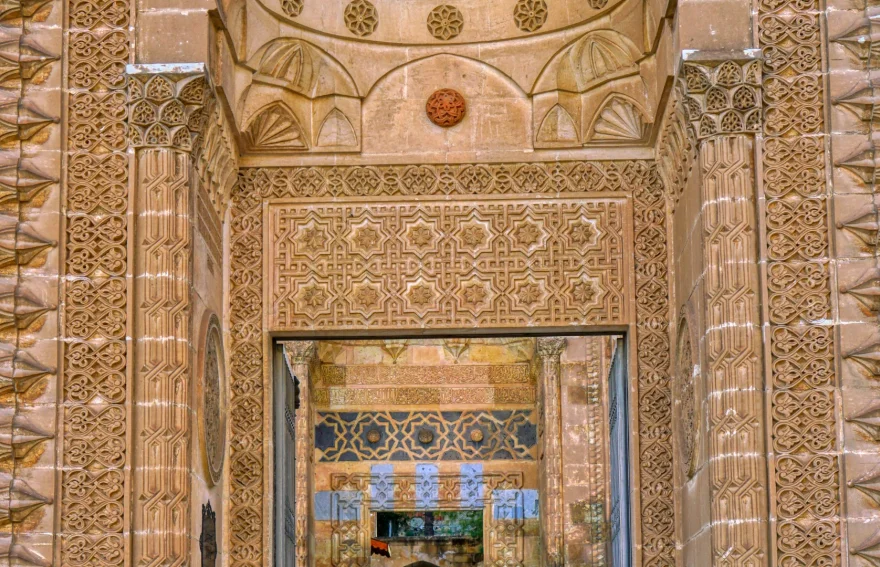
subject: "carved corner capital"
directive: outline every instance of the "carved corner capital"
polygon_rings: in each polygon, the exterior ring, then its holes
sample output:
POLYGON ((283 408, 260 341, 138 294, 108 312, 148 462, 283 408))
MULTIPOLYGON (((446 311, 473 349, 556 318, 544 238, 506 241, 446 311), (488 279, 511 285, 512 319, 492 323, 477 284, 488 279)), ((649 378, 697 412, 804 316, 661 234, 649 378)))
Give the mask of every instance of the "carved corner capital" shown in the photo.
POLYGON ((132 148, 168 148, 190 151, 194 148, 204 125, 204 110, 206 96, 210 91, 204 64, 156 64, 152 65, 126 65, 126 72, 128 76, 127 111, 129 142, 132 148))
POLYGON ((681 67, 678 80, 684 95, 684 107, 697 139, 701 140, 719 135, 740 134, 754 134, 762 129, 762 104, 761 95, 762 67, 757 53, 748 50, 734 54, 721 54, 690 52, 684 54, 685 60, 681 67))
POLYGON ((567 340, 562 337, 543 337, 537 339, 537 353, 539 357, 543 359, 552 358, 559 359, 567 344, 567 340))
POLYGON ((317 341, 286 341, 281 343, 288 361, 291 365, 296 364, 310 364, 317 356, 317 341))

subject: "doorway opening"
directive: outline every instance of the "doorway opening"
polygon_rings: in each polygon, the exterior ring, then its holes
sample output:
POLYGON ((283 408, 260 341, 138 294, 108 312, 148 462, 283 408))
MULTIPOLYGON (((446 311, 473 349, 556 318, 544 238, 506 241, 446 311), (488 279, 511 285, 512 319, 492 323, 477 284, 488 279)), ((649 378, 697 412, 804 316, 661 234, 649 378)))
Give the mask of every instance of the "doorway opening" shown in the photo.
POLYGON ((501 563, 514 567, 556 565, 623 567, 630 566, 630 470, 625 336, 586 336, 277 341, 275 348, 275 553, 278 567, 407 567, 415 564, 442 567, 479 567, 501 563))

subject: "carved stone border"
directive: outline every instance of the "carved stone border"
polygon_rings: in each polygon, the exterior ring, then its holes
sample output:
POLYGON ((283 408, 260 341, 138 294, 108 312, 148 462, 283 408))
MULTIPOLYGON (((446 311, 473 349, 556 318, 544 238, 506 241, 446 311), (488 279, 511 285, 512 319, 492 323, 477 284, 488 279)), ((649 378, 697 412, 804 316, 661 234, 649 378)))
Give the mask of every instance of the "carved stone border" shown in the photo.
POLYGON ((817 0, 759 0, 756 13, 759 44, 764 54, 763 189, 764 204, 762 260, 767 263, 764 278, 768 316, 767 388, 769 393, 770 471, 773 565, 839 565, 841 561, 841 506, 839 448, 838 444, 836 335, 830 284, 835 278, 829 219, 830 212, 827 173, 823 29, 819 14, 825 4, 817 0))
POLYGON ((131 57, 131 5, 125 0, 98 9, 90 2, 68 3, 65 40, 67 93, 65 216, 66 239, 63 296, 64 306, 61 413, 63 442, 61 453, 60 564, 68 566, 120 566, 130 562, 128 496, 131 491, 129 442, 130 432, 131 317, 130 210, 129 204, 130 162, 127 151, 126 81, 125 68, 131 57))
POLYGON ((636 335, 632 346, 638 358, 638 470, 641 520, 639 526, 644 566, 674 566, 673 464, 671 430, 668 237, 667 197, 656 163, 644 161, 440 165, 430 166, 259 168, 242 170, 232 198, 231 229, 230 347, 232 396, 230 410, 232 434, 230 500, 230 548, 232 565, 254 567, 265 565, 269 523, 263 497, 269 491, 265 441, 266 406, 263 310, 263 201, 282 198, 445 194, 468 195, 508 193, 542 194, 619 191, 631 194, 634 202, 636 335))

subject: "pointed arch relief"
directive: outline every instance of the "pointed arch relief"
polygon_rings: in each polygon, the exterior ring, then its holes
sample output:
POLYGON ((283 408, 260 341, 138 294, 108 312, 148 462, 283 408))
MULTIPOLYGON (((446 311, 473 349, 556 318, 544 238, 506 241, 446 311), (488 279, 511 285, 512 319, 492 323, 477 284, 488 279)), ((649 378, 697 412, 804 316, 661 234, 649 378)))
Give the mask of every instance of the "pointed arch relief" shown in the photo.
POLYGON ((634 43, 621 33, 611 30, 599 30, 588 33, 564 48, 552 58, 539 77, 533 89, 533 93, 560 91, 581 93, 610 80, 640 72, 637 62, 641 57, 641 53, 634 43))
POLYGON ((302 128, 292 111, 283 102, 274 102, 257 111, 250 120, 244 132, 244 138, 250 150, 274 152, 295 150, 299 151, 308 150, 307 140, 302 128))
POLYGON ((537 142, 543 144, 554 144, 577 145, 580 138, 577 125, 569 112, 559 104, 555 104, 548 112, 543 119, 537 135, 537 142))
POLYGON ((353 79, 343 65, 323 50, 303 40, 292 38, 279 38, 268 42, 255 53, 250 62, 254 73, 254 80, 280 86, 312 99, 333 95, 353 97, 359 97, 358 90, 353 79))
POLYGON ((353 148, 358 146, 358 139, 351 122, 339 108, 333 108, 328 114, 323 121, 318 134, 317 142, 317 146, 322 148, 337 147, 353 148))
POLYGON ((642 142, 646 140, 649 130, 646 114, 635 101, 623 95, 613 94, 608 96, 601 106, 590 128, 587 143, 594 144, 630 144, 642 142))

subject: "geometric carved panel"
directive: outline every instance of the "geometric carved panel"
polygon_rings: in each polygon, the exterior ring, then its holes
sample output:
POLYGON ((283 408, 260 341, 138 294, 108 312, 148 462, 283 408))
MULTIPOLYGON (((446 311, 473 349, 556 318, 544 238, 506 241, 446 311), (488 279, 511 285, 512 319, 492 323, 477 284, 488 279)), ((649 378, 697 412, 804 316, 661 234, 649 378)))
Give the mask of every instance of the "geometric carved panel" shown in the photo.
POLYGON ((624 296, 628 272, 624 254, 627 219, 625 199, 493 199, 484 197, 481 201, 405 200, 326 202, 269 202, 268 231, 271 252, 266 257, 272 303, 270 328, 277 331, 357 328, 429 328, 510 327, 565 325, 612 325, 626 323, 624 296))
POLYGON ((503 460, 530 461, 537 460, 537 428, 535 412, 531 410, 511 410, 506 411, 421 411, 317 412, 315 428, 315 446, 319 462, 394 461, 447 460, 460 461, 503 460))

